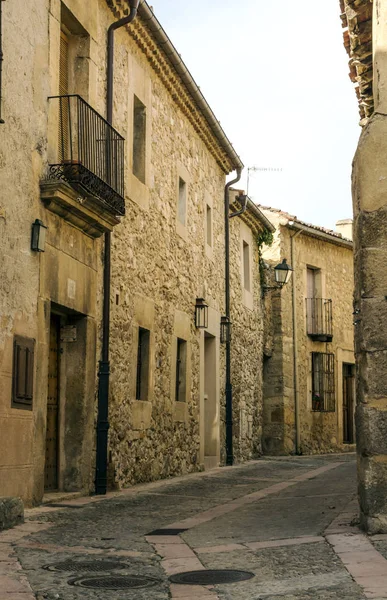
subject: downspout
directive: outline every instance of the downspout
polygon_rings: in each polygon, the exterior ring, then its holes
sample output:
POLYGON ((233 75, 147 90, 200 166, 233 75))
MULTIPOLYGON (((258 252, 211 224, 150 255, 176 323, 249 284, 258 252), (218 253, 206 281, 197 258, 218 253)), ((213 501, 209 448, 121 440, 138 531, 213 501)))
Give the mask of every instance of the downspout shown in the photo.
POLYGON ((239 216, 246 212, 246 211, 248 207, 248 196, 243 194, 239 195, 241 196, 236 197, 236 199, 242 207, 241 209, 229 215, 230 219, 234 217, 239 216))
POLYGON ((295 455, 301 455, 301 443, 300 420, 299 391, 298 362, 298 350, 297 327, 297 316, 296 293, 296 277, 297 269, 295 268, 294 253, 294 241, 303 231, 299 231, 291 236, 291 264, 294 270, 294 274, 292 278, 292 321, 293 343, 293 375, 295 422, 295 455))
MULTIPOLYGON (((101 359, 99 363, 98 407, 97 426, 95 494, 104 495, 107 491, 107 475, 109 412, 109 385, 110 373, 109 350, 110 328, 110 298, 111 276, 111 233, 106 231, 105 236, 103 285, 104 292, 103 301, 103 315, 101 359)), ((130 15, 111 24, 108 30, 107 59, 107 122, 112 125, 113 117, 113 85, 114 63, 114 34, 115 30, 132 22, 137 14, 139 0, 130 0, 130 15)))
MULTIPOLYGON (((242 172, 242 167, 237 167, 237 175, 235 179, 227 183, 225 187, 224 206, 225 245, 225 316, 230 320, 230 232, 229 225, 230 197, 229 193, 230 187, 240 180, 242 172)), ((231 372, 231 344, 229 339, 226 343, 226 383, 225 387, 226 405, 226 465, 232 465, 234 461, 233 450, 233 432, 232 395, 231 372)))

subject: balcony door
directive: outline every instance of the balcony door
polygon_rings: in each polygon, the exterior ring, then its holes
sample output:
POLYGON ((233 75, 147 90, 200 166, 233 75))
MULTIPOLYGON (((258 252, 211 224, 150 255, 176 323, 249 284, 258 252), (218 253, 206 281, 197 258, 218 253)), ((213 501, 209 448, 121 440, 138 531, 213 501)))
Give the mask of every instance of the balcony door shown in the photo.
POLYGON ((316 326, 317 316, 316 312, 317 308, 315 300, 318 296, 317 281, 317 275, 319 271, 315 269, 308 267, 307 270, 307 329, 308 333, 316 333, 316 326))

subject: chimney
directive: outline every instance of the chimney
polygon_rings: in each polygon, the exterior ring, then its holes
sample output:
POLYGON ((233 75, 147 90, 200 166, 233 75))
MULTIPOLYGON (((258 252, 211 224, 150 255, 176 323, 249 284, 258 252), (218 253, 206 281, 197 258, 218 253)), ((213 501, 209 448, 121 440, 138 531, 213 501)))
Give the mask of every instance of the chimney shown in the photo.
POLYGON ((351 240, 353 239, 352 228, 353 224, 353 220, 351 219, 345 219, 337 221, 336 226, 336 232, 341 234, 343 238, 345 238, 351 240))

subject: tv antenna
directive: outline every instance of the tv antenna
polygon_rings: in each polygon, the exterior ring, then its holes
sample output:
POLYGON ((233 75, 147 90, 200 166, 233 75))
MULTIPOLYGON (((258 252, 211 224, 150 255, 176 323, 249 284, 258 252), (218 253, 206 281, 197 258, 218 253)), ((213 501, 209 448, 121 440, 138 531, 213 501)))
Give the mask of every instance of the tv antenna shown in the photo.
POLYGON ((248 167, 247 172, 247 188, 246 195, 248 196, 249 192, 250 174, 250 172, 280 172, 284 169, 281 167, 263 167, 251 166, 253 167, 248 167))

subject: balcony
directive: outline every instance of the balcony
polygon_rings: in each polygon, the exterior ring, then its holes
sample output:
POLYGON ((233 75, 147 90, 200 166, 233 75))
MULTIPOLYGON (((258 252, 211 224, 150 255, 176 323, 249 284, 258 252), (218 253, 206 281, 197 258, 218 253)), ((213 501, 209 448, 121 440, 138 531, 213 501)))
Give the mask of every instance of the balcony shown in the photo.
POLYGON ((119 221, 115 218, 125 214, 124 188, 124 138, 100 115, 78 95, 50 97, 49 128, 51 139, 50 145, 54 150, 50 157, 48 176, 41 185, 42 199, 50 209, 60 214, 62 209, 68 214, 76 212, 82 221, 88 211, 93 213, 87 220, 90 224, 96 215, 108 221, 101 225, 102 230, 108 230, 119 221), (66 190, 62 185, 58 194, 54 182, 61 182, 67 184, 69 205, 63 206, 66 190), (82 211, 79 205, 86 209, 82 211))
POLYGON ((306 298, 307 335, 315 341, 326 342, 331 342, 333 338, 332 323, 332 299, 310 298, 306 298))

